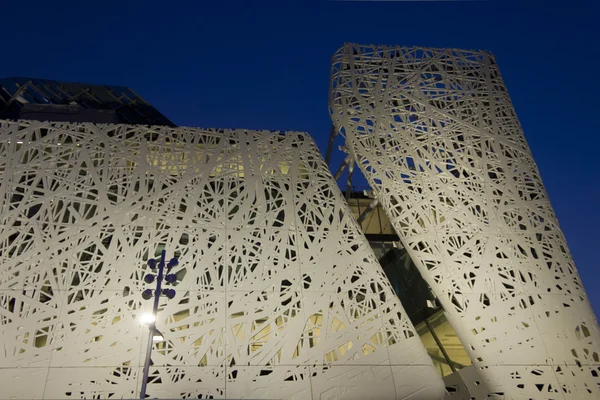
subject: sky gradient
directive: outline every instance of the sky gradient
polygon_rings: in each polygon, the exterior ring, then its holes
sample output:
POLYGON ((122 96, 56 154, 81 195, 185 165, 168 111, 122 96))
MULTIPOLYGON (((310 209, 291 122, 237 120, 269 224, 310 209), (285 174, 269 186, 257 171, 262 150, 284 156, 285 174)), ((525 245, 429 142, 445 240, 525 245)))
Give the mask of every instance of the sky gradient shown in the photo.
POLYGON ((426 2, 320 1, 223 1, 219 2, 139 1, 30 1, 26 2, 10 1, 2 5, 3 38, 0 77, 17 76, 129 86, 180 126, 293 130, 309 132, 324 151, 331 124, 327 109, 330 56, 345 42, 492 50, 495 55, 553 205, 595 311, 600 312, 598 253, 600 246, 600 188, 596 158, 600 143, 598 97, 600 86, 598 67, 600 60, 600 30, 597 20, 600 10, 599 1, 502 1, 426 2))

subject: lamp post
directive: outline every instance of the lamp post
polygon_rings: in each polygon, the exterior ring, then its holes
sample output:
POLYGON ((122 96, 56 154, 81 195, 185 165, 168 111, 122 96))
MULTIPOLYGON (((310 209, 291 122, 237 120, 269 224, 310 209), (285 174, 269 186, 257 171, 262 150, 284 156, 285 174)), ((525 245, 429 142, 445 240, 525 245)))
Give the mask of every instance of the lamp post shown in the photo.
POLYGON ((140 394, 140 399, 146 399, 146 394, 147 384, 151 359, 152 346, 154 341, 161 341, 164 339, 156 327, 156 319, 160 296, 163 295, 170 299, 174 298, 176 293, 174 289, 161 289, 163 278, 168 285, 174 283, 177 279, 176 275, 169 273, 172 268, 178 265, 178 259, 172 258, 167 265, 167 274, 164 276, 166 250, 161 251, 161 257, 159 262, 155 259, 148 260, 147 264, 152 270, 156 269, 158 263, 158 277, 153 274, 148 274, 144 276, 144 281, 149 284, 156 280, 156 288, 153 293, 153 289, 146 289, 142 292, 142 296, 145 300, 149 300, 154 294, 154 299, 153 310, 147 321, 149 325, 149 334, 144 366, 143 373, 143 377, 140 394))

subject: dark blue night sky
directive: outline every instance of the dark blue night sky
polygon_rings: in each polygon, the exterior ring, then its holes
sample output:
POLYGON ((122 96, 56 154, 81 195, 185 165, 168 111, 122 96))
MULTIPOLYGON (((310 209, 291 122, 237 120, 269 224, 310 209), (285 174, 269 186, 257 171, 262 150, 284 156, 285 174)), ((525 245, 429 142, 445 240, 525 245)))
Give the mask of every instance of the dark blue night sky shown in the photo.
POLYGON ((330 55, 345 42, 487 49, 494 52, 571 250, 595 310, 600 312, 600 273, 598 266, 600 243, 600 186, 596 156, 600 148, 599 110, 600 88, 600 6, 598 1, 522 1, 502 0, 454 2, 330 1, 178 1, 5 1, 0 8, 0 23, 2 27, 0 77, 18 76, 130 86, 177 124, 190 126, 308 131, 325 150, 330 126, 327 105, 330 55))

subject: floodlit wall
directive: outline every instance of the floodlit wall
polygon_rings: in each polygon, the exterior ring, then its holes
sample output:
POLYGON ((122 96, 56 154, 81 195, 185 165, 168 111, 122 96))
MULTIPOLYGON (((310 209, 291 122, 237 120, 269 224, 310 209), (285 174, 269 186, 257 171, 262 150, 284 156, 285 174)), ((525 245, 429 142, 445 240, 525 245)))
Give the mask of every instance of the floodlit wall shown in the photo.
POLYGON ((227 130, 152 128, 137 126, 0 121, 0 335, 0 399, 131 398, 138 396, 148 329, 140 324, 138 316, 151 310, 151 302, 142 300, 146 260, 164 248, 168 257, 179 257, 177 295, 173 300, 162 299, 156 325, 166 340, 154 345, 148 395, 163 398, 341 399, 390 398, 431 399, 443 397, 443 384, 350 212, 311 138, 307 134, 227 130))
POLYGON ((485 385, 490 396, 510 398, 599 398, 600 349, 597 322, 589 303, 495 61, 491 53, 448 49, 348 45, 341 48, 333 57, 330 111, 335 126, 346 138, 347 146, 371 185, 410 255, 441 302, 481 376, 467 385, 485 385))

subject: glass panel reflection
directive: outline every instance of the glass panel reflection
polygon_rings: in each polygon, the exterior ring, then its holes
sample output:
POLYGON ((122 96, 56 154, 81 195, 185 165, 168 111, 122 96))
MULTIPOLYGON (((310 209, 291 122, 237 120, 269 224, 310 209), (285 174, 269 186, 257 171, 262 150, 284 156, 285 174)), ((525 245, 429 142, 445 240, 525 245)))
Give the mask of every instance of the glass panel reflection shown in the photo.
POLYGON ((442 377, 450 374, 471 364, 471 360, 466 350, 458 338, 454 330, 448 321, 441 307, 429 308, 428 303, 435 303, 435 298, 431 292, 429 287, 412 261, 405 250, 394 248, 380 258, 380 262, 393 288, 414 325, 436 368, 442 377))
POLYGON ((462 344, 458 338, 454 330, 446 318, 443 311, 439 311, 415 327, 436 368, 442 377, 450 374, 471 364, 471 360, 462 344))

